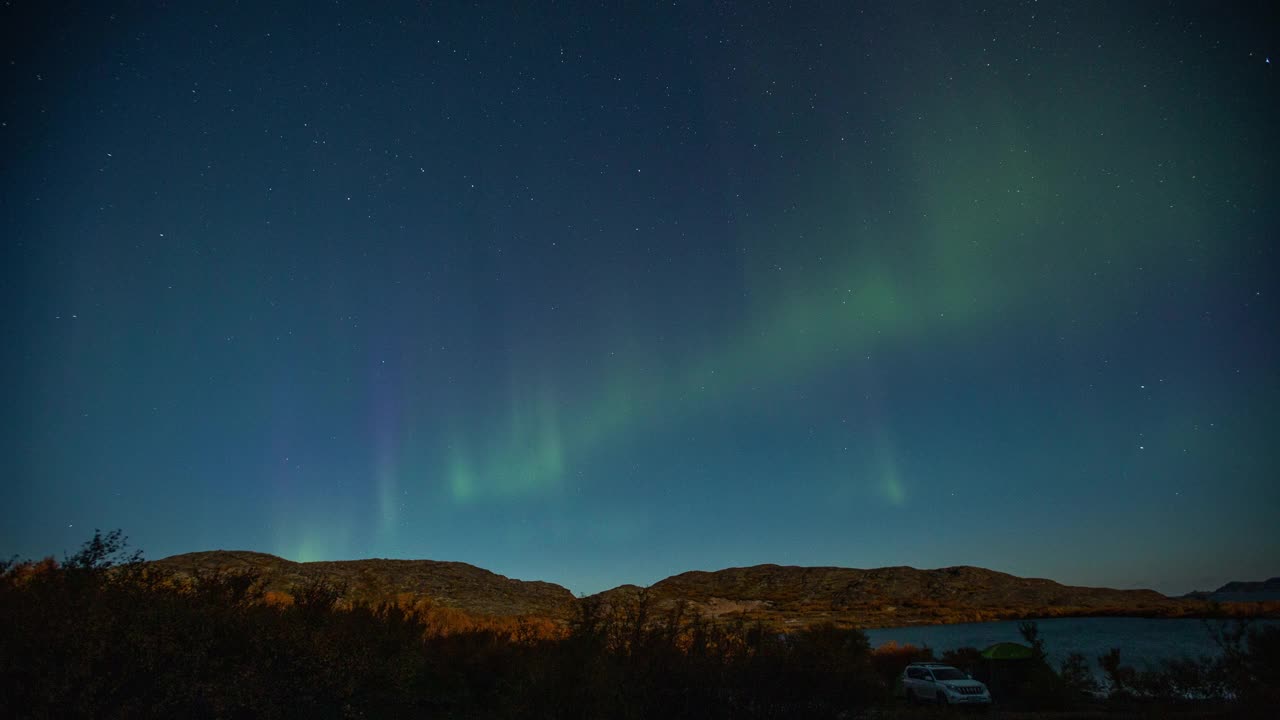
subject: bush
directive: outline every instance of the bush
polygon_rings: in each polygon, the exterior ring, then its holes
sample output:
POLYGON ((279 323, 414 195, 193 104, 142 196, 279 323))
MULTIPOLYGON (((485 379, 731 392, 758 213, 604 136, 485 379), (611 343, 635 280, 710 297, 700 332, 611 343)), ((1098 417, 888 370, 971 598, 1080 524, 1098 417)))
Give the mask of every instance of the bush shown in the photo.
POLYGON ((983 661, 981 651, 973 647, 963 647, 944 652, 940 661, 964 671, 972 676, 979 673, 979 669, 983 661))
POLYGON ((1099 664, 1107 679, 1108 685, 1107 689, 1111 697, 1123 697, 1129 695, 1135 683, 1137 675, 1133 668, 1121 665, 1121 652, 1119 648, 1111 648, 1108 653, 1097 658, 1099 664))
POLYGON ((871 665, 884 686, 896 696, 902 694, 901 679, 905 669, 911 662, 926 662, 935 660, 933 650, 927 647, 919 648, 909 644, 900 646, 892 642, 881 645, 871 653, 871 665))
POLYGON ((885 698, 864 633, 823 625, 785 636, 738 618, 716 624, 677 607, 660 609, 644 594, 612 608, 586 601, 568 628, 548 627, 544 621, 484 619, 414 601, 373 605, 346 600, 346 590, 313 577, 284 593, 265 593, 262 578, 252 572, 200 573, 188 578, 157 572, 128 550, 125 537, 116 532, 96 535, 66 561, 6 562, 0 573, 0 716, 18 718, 247 717, 280 718, 443 716, 458 718, 838 717, 885 698))
POLYGON ((1093 697, 1100 690, 1099 685, 1084 655, 1074 651, 1065 658, 1060 669, 1059 674, 1068 691, 1077 696, 1093 697))

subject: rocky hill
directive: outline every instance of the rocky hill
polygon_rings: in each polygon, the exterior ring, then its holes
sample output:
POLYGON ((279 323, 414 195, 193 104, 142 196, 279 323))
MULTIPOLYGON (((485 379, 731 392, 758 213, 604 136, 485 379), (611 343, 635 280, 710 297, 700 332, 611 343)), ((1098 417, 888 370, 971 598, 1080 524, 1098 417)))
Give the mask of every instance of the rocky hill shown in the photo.
MULTIPOLYGON (((1066 586, 1047 579, 1023 578, 982 568, 965 566, 928 570, 905 567, 865 569, 760 565, 709 572, 693 571, 672 576, 645 588, 627 584, 588 598, 608 606, 622 605, 645 595, 659 612, 682 602, 698 613, 714 617, 737 616, 783 628, 826 622, 867 627, 983 621, 1029 617, 1108 615, 1177 616, 1204 613, 1208 605, 1202 600, 1169 598, 1152 590, 1123 590, 1066 586)), ((180 555, 153 562, 155 566, 183 574, 252 568, 266 576, 267 589, 286 592, 316 577, 347 587, 346 597, 374 602, 402 598, 429 599, 433 605, 492 617, 535 616, 562 622, 573 616, 580 602, 567 589, 551 583, 510 579, 464 563, 423 560, 366 560, 299 563, 257 552, 213 551, 180 555)))
POLYGON ((532 615, 560 620, 570 617, 576 599, 566 588, 547 582, 514 580, 465 563, 424 560, 375 559, 348 561, 295 562, 265 553, 220 550, 177 555, 153 562, 154 566, 181 574, 251 569, 263 574, 268 590, 286 592, 315 578, 346 587, 348 597, 376 602, 404 595, 430 599, 433 604, 491 616, 532 615))
MULTIPOLYGON (((1019 577, 981 568, 964 566, 930 570, 901 567, 869 569, 762 565, 709 572, 693 571, 666 578, 647 589, 648 597, 661 608, 683 600, 704 614, 742 613, 750 618, 784 626, 826 621, 853 624, 865 627, 974 621, 1037 616, 1076 615, 1177 615, 1188 611, 1188 604, 1149 590, 1122 590, 1066 586, 1050 580, 1019 577)), ((607 604, 638 595, 638 588, 620 588, 603 593, 598 597, 607 604)))

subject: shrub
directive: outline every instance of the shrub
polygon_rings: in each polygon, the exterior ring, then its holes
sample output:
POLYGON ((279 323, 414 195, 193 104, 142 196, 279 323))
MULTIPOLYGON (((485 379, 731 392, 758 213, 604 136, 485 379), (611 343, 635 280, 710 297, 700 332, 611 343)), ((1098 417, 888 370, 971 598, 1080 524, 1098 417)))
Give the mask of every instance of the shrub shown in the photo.
POLYGON ((1074 651, 1065 658, 1058 674, 1069 691, 1078 696, 1092 696, 1099 692, 1099 685, 1084 655, 1074 651))
POLYGON ((900 646, 893 642, 888 642, 875 649, 871 654, 871 662, 873 669, 880 679, 883 686, 895 695, 901 694, 901 676, 907 665, 913 662, 925 662, 935 660, 932 648, 925 647, 919 648, 909 644, 900 646))
POLYGON ((983 660, 980 649, 972 647, 963 647, 944 652, 941 658, 942 662, 962 670, 971 675, 978 673, 983 660))
POLYGON ((1107 679, 1109 695, 1113 697, 1121 697, 1129 695, 1137 676, 1136 671, 1131 667, 1121 665, 1121 652, 1119 648, 1111 648, 1108 653, 1097 658, 1099 664, 1107 679))

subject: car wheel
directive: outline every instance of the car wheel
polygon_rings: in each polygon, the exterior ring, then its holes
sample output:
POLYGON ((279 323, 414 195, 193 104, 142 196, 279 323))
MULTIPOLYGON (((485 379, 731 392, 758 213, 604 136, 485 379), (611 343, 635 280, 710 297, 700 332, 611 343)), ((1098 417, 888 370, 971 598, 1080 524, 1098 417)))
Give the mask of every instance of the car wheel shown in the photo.
POLYGON ((943 692, 939 691, 937 694, 937 704, 942 705, 948 705, 948 700, 946 696, 943 692))

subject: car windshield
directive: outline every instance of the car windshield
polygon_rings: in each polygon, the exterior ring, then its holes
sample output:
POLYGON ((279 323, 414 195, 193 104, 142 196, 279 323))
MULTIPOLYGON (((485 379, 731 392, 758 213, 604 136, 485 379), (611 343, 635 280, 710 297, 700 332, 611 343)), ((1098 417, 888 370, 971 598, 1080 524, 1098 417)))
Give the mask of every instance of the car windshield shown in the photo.
POLYGON ((936 668, 932 671, 936 680, 942 681, 967 679, 967 676, 962 672, 953 668, 936 668))

